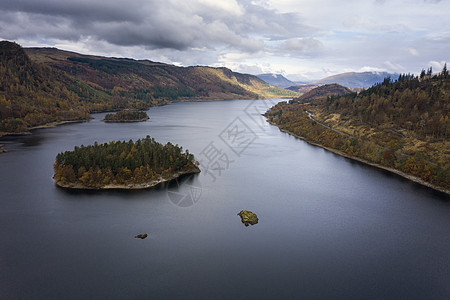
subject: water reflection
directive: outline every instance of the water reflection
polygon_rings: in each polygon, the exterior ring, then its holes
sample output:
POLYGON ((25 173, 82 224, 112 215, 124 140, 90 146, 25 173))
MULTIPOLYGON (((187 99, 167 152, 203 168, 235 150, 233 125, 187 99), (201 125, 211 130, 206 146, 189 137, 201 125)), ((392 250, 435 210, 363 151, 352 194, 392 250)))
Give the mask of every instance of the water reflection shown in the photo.
POLYGON ((28 147, 33 147, 41 145, 44 141, 48 140, 48 139, 45 135, 35 134, 31 134, 33 135, 28 135, 23 138, 22 141, 23 146, 28 147))
POLYGON ((200 200, 202 192, 202 187, 198 178, 199 174, 190 174, 188 175, 183 175, 167 184, 167 195, 171 203, 179 207, 189 207, 194 205, 200 200))

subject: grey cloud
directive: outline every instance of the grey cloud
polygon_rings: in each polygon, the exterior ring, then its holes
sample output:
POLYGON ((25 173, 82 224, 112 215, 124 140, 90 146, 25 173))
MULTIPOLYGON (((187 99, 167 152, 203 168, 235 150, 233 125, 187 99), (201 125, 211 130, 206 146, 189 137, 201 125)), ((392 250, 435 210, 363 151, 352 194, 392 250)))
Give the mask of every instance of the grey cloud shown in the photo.
POLYGON ((290 39, 286 41, 282 44, 280 48, 289 52, 289 53, 301 55, 311 55, 316 54, 321 51, 322 51, 324 47, 322 43, 319 40, 311 38, 293 38, 295 39, 290 39))
POLYGON ((0 36, 13 39, 26 37, 40 39, 58 39, 74 41, 87 37, 122 46, 142 46, 148 49, 167 49, 185 50, 190 48, 205 47, 213 49, 217 47, 225 47, 247 52, 261 51, 264 47, 263 39, 283 39, 304 35, 313 29, 298 22, 298 16, 291 14, 281 14, 274 10, 253 4, 250 0, 242 0, 237 4, 240 10, 236 13, 215 7, 213 2, 189 0, 179 2, 175 0, 159 1, 131 1, 111 0, 107 2, 99 0, 64 1, 60 0, 7 0, 0 2, 0 12, 3 16, 0 22, 0 36))
POLYGON ((39 14, 47 16, 63 16, 73 20, 94 21, 92 20, 105 21, 124 21, 141 20, 146 16, 140 8, 145 7, 145 1, 135 0, 137 1, 110 1, 106 2, 102 1, 76 0, 78 1, 56 0, 42 0, 38 1, 28 0, 8 0, 0 2, 0 9, 4 11, 28 13, 33 14, 39 14))

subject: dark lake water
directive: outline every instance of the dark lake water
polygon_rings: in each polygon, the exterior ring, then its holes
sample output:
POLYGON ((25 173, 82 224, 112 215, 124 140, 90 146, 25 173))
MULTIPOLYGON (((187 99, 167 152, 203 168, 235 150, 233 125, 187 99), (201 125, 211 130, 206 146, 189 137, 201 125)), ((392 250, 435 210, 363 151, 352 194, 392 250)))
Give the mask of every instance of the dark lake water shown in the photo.
POLYGON ((237 100, 233 101, 182 103, 149 109, 150 120, 143 123, 113 124, 100 122, 104 114, 98 114, 93 121, 39 130, 28 136, 6 137, 0 140, 11 152, 0 155, 0 299, 184 299, 188 298, 203 299, 331 299, 450 299, 450 209, 448 197, 389 173, 348 160, 283 133, 265 122, 259 114, 267 109, 264 101, 237 100), (57 152, 72 150, 75 145, 144 138, 147 134, 162 142, 170 141, 186 148, 202 162, 202 173, 152 190, 136 191, 69 192, 55 187, 52 168, 57 152), (242 208, 258 214, 259 223, 245 228, 237 214, 242 208), (133 238, 139 233, 149 233, 145 240, 133 238))

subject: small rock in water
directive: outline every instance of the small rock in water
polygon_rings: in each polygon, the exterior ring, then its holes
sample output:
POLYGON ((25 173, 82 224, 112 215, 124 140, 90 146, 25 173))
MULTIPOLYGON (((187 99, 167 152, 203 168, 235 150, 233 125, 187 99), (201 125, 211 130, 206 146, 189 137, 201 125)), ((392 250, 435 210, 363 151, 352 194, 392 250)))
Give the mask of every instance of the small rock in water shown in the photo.
POLYGON ((243 222, 245 226, 257 224, 258 223, 258 219, 257 215, 250 211, 245 210, 241 210, 238 214, 241 218, 242 224, 243 222))
POLYGON ((148 235, 149 234, 143 233, 145 234, 140 234, 135 236, 135 238, 145 239, 148 235))

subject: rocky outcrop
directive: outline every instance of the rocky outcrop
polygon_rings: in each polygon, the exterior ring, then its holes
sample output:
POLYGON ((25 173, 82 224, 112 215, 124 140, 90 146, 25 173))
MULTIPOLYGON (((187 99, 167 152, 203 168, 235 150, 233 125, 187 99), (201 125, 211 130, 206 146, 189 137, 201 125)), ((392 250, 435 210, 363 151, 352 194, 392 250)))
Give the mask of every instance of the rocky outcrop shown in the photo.
POLYGON ((259 220, 258 219, 257 215, 250 211, 245 210, 241 210, 238 214, 241 218, 242 223, 246 226, 257 224, 259 220))

